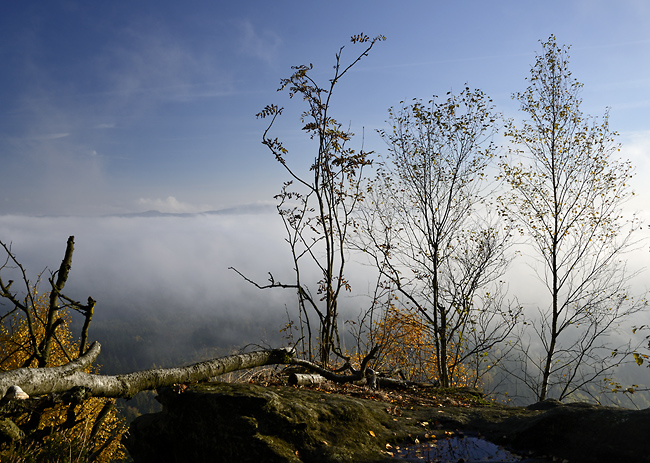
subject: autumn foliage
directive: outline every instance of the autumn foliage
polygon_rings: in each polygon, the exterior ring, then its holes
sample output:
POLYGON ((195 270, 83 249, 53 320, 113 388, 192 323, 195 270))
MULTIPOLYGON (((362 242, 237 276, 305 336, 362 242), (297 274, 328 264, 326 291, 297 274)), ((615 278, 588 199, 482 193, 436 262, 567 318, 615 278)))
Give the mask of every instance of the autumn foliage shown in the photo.
MULTIPOLYGON (((33 435, 44 435, 43 439, 33 440, 27 439, 19 444, 8 445, 0 450, 0 461, 32 461, 36 462, 85 461, 107 462, 121 459, 126 455, 119 439, 126 429, 123 421, 112 406, 113 400, 93 397, 78 404, 59 404, 44 410, 39 416, 28 412, 14 420, 21 427, 31 427, 30 420, 34 423, 33 435)), ((0 327, 0 372, 23 367, 38 367, 37 362, 33 355, 32 341, 28 327, 27 319, 21 312, 17 312, 0 327)), ((47 367, 63 365, 78 357, 79 344, 70 330, 71 317, 68 309, 62 308, 57 313, 63 322, 57 328, 54 342, 49 357, 47 367)), ((49 293, 40 294, 34 289, 34 303, 32 313, 32 332, 39 341, 44 338, 48 308, 49 293)))
MULTIPOLYGON (((424 382, 433 384, 439 382, 440 374, 437 368, 435 345, 430 325, 426 323, 421 314, 404 306, 390 305, 381 320, 374 325, 372 334, 375 341, 383 345, 377 360, 381 370, 392 371, 408 381, 424 382)), ((462 346, 457 343, 451 343, 447 360, 448 371, 451 373, 450 386, 456 387, 474 385, 475 374, 459 362, 459 356, 462 352, 462 346)))

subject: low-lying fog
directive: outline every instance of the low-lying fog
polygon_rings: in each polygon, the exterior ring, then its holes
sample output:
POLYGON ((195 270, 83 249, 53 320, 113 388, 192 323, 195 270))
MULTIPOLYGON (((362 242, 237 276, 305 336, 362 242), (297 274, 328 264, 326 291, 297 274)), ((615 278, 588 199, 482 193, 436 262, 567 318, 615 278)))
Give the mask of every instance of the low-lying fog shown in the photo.
POLYGON ((264 277, 266 270, 285 271, 291 269, 287 254, 278 250, 283 246, 281 224, 274 213, 262 214, 140 217, 136 216, 87 218, 73 217, 34 217, 8 216, 0 217, 0 240, 11 244, 13 252, 32 277, 47 267, 56 271, 62 259, 68 235, 75 235, 75 251, 67 291, 72 296, 83 300, 89 294, 102 305, 109 305, 111 310, 126 316, 145 309, 150 310, 152 301, 163 304, 158 310, 183 308, 189 311, 231 313, 242 313, 252 309, 261 314, 283 299, 278 293, 256 291, 227 267, 235 266, 258 277, 264 277))
MULTIPOLYGON (((9 245, 33 282, 46 267, 45 277, 58 268, 63 257, 68 236, 75 235, 75 248, 72 267, 65 294, 81 302, 91 295, 98 303, 91 328, 91 337, 104 345, 101 360, 111 371, 117 362, 125 370, 179 362, 203 354, 195 351, 198 345, 205 348, 204 356, 219 353, 251 343, 276 346, 282 342, 281 330, 287 322, 287 310, 292 311, 295 306, 295 293, 291 290, 274 289, 259 290, 228 268, 232 266, 262 284, 267 282, 269 271, 282 282, 291 282, 292 263, 284 237, 284 227, 273 206, 231 211, 216 214, 160 215, 152 214, 98 217, 46 217, 0 216, 0 240, 9 245), (135 362, 120 357, 136 357, 135 362), (118 346, 115 332, 120 334, 118 346)), ((358 303, 354 297, 347 301, 347 318, 356 318, 358 310, 350 308, 358 303)), ((2 276, 7 280, 11 269, 5 269, 2 276)), ((365 286, 360 292, 367 294, 365 286)))
MULTIPOLYGON (((100 359, 110 373, 129 371, 154 365, 165 366, 197 358, 223 354, 247 344, 276 346, 282 343, 281 331, 287 320, 286 311, 295 308, 295 293, 291 290, 258 290, 228 268, 232 265, 254 280, 265 284, 269 271, 282 282, 291 282, 292 264, 284 236, 284 227, 273 206, 259 210, 234 210, 216 214, 83 217, 48 217, 0 216, 0 239, 9 245, 34 282, 41 271, 57 269, 63 256, 68 235, 75 235, 75 250, 71 272, 65 294, 81 302, 91 295, 98 303, 90 337, 101 342, 104 347, 100 359)), ((357 265, 351 268, 353 291, 344 302, 344 319, 356 319, 359 311, 367 307, 372 275, 369 269, 357 265)), ((533 308, 539 301, 535 291, 534 271, 520 261, 510 273, 509 288, 522 304, 533 308)), ((648 370, 644 368, 625 369, 636 378, 637 384, 647 384, 648 370)), ((620 333, 622 341, 631 335, 628 329, 620 333)), ((639 284, 640 292, 645 291, 642 277, 639 284)), ((5 269, 2 276, 7 280, 10 269, 5 269)))

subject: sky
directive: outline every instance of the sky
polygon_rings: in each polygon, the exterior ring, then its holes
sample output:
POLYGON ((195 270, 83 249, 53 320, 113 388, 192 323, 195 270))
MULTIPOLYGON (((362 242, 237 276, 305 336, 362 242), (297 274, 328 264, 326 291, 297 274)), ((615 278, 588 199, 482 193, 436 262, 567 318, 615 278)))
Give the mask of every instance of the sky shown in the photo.
POLYGON ((584 85, 584 112, 598 117, 611 107, 611 123, 624 147, 623 154, 634 160, 641 178, 649 169, 646 153, 650 143, 650 31, 647 27, 650 5, 645 1, 491 1, 327 2, 256 1, 238 2, 193 1, 91 2, 53 0, 3 3, 0 7, 0 156, 2 170, 0 214, 41 215, 101 215, 154 209, 169 212, 196 212, 258 202, 271 202, 285 176, 260 141, 266 122, 254 117, 267 103, 288 107, 274 134, 286 141, 296 159, 309 147, 299 129, 299 103, 276 91, 281 78, 289 76, 292 65, 314 63, 314 77, 325 83, 331 75, 335 52, 345 44, 342 60, 351 59, 358 50, 348 40, 357 33, 386 36, 341 84, 333 100, 333 115, 365 138, 366 149, 386 150, 375 130, 385 126, 388 108, 415 97, 425 99, 470 85, 486 92, 506 117, 517 117, 517 107, 510 94, 525 89, 525 79, 543 40, 554 34, 560 44, 572 45, 571 70, 584 85))
MULTIPOLYGON (((416 98, 425 100, 470 86, 485 91, 505 118, 520 118, 512 93, 526 89, 526 79, 543 42, 553 33, 559 44, 571 45, 570 69, 582 84, 583 113, 601 117, 609 107, 611 129, 618 131, 622 157, 636 165, 636 175, 631 184, 637 195, 625 212, 638 212, 646 224, 650 217, 643 209, 650 201, 650 43, 650 3, 645 0, 451 1, 230 1, 121 1, 100 2, 38 0, 0 3, 0 240, 9 244, 32 274, 58 266, 69 234, 78 237, 71 279, 78 301, 89 295, 127 312, 155 301, 169 306, 222 311, 283 311, 288 299, 254 290, 227 268, 232 265, 263 282, 269 270, 282 274, 291 271, 279 218, 272 213, 156 218, 122 216, 152 210, 173 213, 197 213, 257 204, 272 204, 287 175, 260 140, 268 122, 254 117, 267 103, 287 107, 271 133, 285 142, 292 164, 306 170, 314 147, 300 129, 301 102, 276 91, 281 79, 291 75, 291 66, 313 63, 312 77, 325 84, 332 74, 336 53, 343 45, 342 62, 349 62, 361 49, 349 42, 352 35, 387 36, 341 82, 332 98, 332 115, 358 135, 353 143, 381 154, 387 149, 376 130, 387 127, 388 108, 416 98)), ((642 268, 650 255, 644 247, 635 257, 633 268, 642 268)))

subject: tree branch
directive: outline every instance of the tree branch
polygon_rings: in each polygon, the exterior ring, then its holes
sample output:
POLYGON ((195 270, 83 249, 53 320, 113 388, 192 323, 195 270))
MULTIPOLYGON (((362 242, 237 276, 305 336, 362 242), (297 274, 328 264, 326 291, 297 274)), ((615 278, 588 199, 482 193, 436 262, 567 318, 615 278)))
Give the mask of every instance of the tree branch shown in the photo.
POLYGON ((163 369, 153 369, 112 376, 86 373, 82 371, 94 361, 100 351, 100 344, 95 342, 83 356, 63 366, 50 368, 24 368, 0 373, 0 394, 4 395, 10 386, 19 385, 28 395, 40 395, 65 392, 75 388, 82 387, 88 390, 87 396, 114 398, 130 398, 139 392, 180 383, 201 381, 233 371, 275 364, 292 364, 294 351, 286 348, 267 350, 224 357, 206 361, 183 367, 163 369))

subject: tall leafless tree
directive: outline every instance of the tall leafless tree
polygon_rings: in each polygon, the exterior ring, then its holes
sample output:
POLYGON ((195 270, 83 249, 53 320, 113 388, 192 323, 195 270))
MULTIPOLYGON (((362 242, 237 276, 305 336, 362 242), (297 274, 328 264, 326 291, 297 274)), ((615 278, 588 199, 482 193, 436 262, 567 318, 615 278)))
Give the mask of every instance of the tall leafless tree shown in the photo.
POLYGON ((282 80, 279 90, 288 90, 290 97, 301 96, 308 108, 301 115, 304 131, 318 144, 308 173, 299 172, 288 159, 289 152, 277 138, 270 138, 269 133, 283 109, 273 105, 266 106, 257 116, 261 118, 272 118, 263 136, 263 142, 285 169, 290 178, 276 197, 279 201, 278 210, 285 226, 294 268, 293 282, 283 283, 270 274, 269 284, 261 285, 245 278, 260 288, 290 288, 297 291, 301 326, 304 330, 310 359, 314 357, 313 346, 317 345, 319 361, 327 365, 333 352, 342 355, 339 350, 338 316, 340 295, 351 288, 344 272, 346 265, 346 243, 352 223, 352 214, 364 194, 359 188, 363 168, 371 164, 370 153, 362 150, 356 151, 346 145, 354 135, 332 117, 330 109, 334 89, 346 73, 371 51, 376 43, 385 39, 382 35, 374 38, 362 34, 351 37, 352 44, 361 44, 366 48, 346 66, 341 61, 343 46, 336 55, 333 76, 323 88, 310 75, 313 65, 294 66, 295 72, 288 78, 282 80), (313 269, 321 276, 316 282, 309 282, 304 274, 313 269), (311 317, 315 313, 318 318, 318 333, 313 333, 311 317))
POLYGON ((528 88, 523 92, 514 94, 527 118, 519 126, 510 120, 506 135, 511 143, 510 156, 504 157, 501 163, 502 177, 510 188, 500 199, 504 212, 518 222, 541 266, 538 274, 548 294, 549 306, 539 308, 539 316, 531 325, 543 349, 539 356, 531 345, 521 350, 523 362, 528 365, 519 376, 533 391, 539 400, 552 396, 561 399, 586 386, 612 369, 619 360, 610 356, 614 348, 605 339, 617 324, 642 306, 631 298, 626 284, 629 277, 622 255, 632 245, 631 236, 635 220, 622 217, 622 204, 632 195, 628 183, 632 175, 632 164, 616 157, 619 150, 609 126, 608 113, 600 120, 584 116, 580 109, 582 84, 573 78, 568 65, 568 47, 557 46, 555 36, 550 36, 531 70, 528 88))
POLYGON ((390 109, 391 132, 380 132, 389 145, 388 155, 378 170, 377 178, 371 183, 359 227, 360 248, 368 253, 384 278, 383 287, 392 298, 417 310, 430 329, 435 347, 436 366, 441 385, 448 386, 453 382, 454 372, 462 362, 478 353, 484 353, 506 338, 513 326, 517 311, 503 308, 499 280, 509 263, 505 255, 509 236, 508 228, 489 212, 486 196, 486 170, 494 154, 492 139, 496 119, 490 99, 480 91, 467 89, 442 101, 434 99, 427 104, 417 101, 398 110, 390 109))

